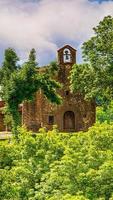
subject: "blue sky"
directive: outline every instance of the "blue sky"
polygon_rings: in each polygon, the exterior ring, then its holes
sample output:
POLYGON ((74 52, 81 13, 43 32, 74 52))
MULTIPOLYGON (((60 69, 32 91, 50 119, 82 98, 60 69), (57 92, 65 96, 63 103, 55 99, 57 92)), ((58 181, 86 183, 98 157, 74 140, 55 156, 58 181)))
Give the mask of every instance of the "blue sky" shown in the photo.
POLYGON ((113 16, 113 1, 107 0, 60 0, 0 0, 0 64, 3 59, 4 49, 10 47, 14 48, 20 57, 22 62, 26 60, 29 52, 31 48, 35 48, 37 52, 37 58, 40 66, 47 64, 52 60, 56 58, 57 49, 61 47, 66 44, 72 45, 73 47, 77 49, 77 61, 78 63, 82 62, 81 53, 81 49, 82 43, 90 38, 93 34, 92 28, 98 24, 100 20, 102 20, 104 16, 111 15, 113 16))

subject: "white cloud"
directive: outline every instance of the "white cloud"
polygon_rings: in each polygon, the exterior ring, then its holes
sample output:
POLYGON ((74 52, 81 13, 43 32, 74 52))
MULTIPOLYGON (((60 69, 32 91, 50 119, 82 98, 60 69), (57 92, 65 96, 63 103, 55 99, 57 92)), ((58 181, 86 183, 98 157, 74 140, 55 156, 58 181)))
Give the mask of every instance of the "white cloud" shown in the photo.
MULTIPOLYGON (((41 62, 42 63, 44 59, 43 55, 45 55, 45 62, 47 62, 49 54, 54 56, 58 47, 59 41, 67 41, 65 42, 71 41, 71 43, 79 45, 84 41, 88 39, 92 33, 92 27, 96 26, 101 19, 106 15, 113 15, 113 2, 111 1, 100 4, 96 2, 91 3, 87 0, 44 0, 38 1, 34 3, 29 1, 25 3, 21 1, 17 0, 0 0, 0 43, 3 44, 5 43, 8 46, 12 46, 22 52, 26 52, 33 47, 37 49, 39 53, 41 62)), ((77 48, 78 46, 74 47, 77 48)), ((25 53, 22 54, 25 55, 25 53)))

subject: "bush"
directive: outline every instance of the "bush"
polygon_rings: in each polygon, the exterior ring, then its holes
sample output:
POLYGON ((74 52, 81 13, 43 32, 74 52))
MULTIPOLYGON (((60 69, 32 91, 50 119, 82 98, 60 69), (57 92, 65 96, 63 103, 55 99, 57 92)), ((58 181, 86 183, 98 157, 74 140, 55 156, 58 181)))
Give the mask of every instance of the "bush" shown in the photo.
POLYGON ((70 134, 66 133, 59 133, 56 129, 47 132, 43 129, 37 135, 33 137, 32 134, 24 129, 19 129, 19 140, 18 144, 14 139, 11 143, 5 142, 0 142, 0 153, 1 157, 0 170, 1 177, 0 178, 0 197, 5 200, 14 200, 12 199, 21 200, 58 200, 56 199, 65 200, 108 200, 113 198, 113 124, 108 125, 107 123, 97 124, 94 127, 90 128, 88 132, 82 132, 70 134))

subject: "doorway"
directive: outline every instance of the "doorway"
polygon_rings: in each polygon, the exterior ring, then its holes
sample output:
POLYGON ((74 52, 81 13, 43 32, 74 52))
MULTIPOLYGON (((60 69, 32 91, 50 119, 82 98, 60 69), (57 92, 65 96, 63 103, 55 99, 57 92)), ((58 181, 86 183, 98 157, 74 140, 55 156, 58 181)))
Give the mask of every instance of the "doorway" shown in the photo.
POLYGON ((66 131, 74 131, 75 129, 75 116, 74 112, 70 111, 66 111, 64 114, 63 119, 63 129, 66 131))

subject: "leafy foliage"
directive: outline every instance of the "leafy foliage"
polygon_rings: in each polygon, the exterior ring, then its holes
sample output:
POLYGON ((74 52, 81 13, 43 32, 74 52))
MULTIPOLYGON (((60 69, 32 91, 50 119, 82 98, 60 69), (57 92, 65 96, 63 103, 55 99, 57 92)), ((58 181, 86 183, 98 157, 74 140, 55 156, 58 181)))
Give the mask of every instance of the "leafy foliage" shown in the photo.
POLYGON ((79 88, 80 92, 83 92, 84 97, 86 98, 96 98, 97 103, 106 104, 108 104, 109 101, 113 99, 113 17, 109 16, 107 16, 101 21, 97 27, 93 29, 95 34, 91 39, 83 44, 83 57, 87 64, 79 65, 74 65, 72 70, 71 77, 71 89, 76 92, 77 92, 79 88))
POLYGON ((102 123, 106 121, 108 123, 109 123, 113 122, 113 101, 111 101, 109 105, 106 107, 98 106, 97 109, 96 114, 97 122, 98 122, 102 123))
POLYGON ((67 200, 112 200, 113 194, 113 124, 109 125, 105 123, 106 124, 98 124, 91 128, 90 128, 88 132, 82 132, 70 134, 64 133, 59 133, 55 128, 51 131, 46 132, 45 129, 41 129, 39 133, 35 136, 32 136, 32 134, 24 129, 19 129, 19 144, 14 139, 10 143, 0 141, 0 153, 1 157, 0 161, 0 171, 1 175, 0 179, 0 194, 1 198, 7 200, 11 199, 40 200, 58 200, 56 199, 67 200))
POLYGON ((86 64, 74 64, 72 68, 71 75, 71 90, 78 93, 79 92, 84 95, 86 99, 94 98, 95 96, 96 91, 97 93, 97 89, 96 87, 94 91, 94 87, 92 92, 92 86, 94 83, 94 77, 93 77, 95 72, 94 71, 92 67, 90 65, 86 64))

